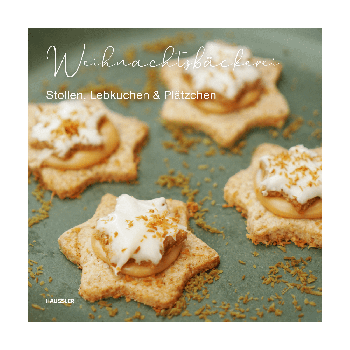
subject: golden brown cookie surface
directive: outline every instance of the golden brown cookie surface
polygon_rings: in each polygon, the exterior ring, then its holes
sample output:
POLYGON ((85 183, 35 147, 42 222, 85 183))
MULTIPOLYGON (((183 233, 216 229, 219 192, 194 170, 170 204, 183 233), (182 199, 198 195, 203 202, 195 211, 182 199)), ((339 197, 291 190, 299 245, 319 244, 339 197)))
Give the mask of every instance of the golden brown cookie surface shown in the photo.
MULTIPOLYGON (((97 182, 124 181, 129 181, 137 179, 137 169, 138 159, 136 156, 136 151, 144 142, 147 138, 148 132, 148 128, 147 124, 132 117, 125 117, 106 108, 102 102, 98 100, 92 100, 91 103, 100 108, 104 111, 108 119, 117 131, 119 136, 119 146, 102 162, 83 169, 76 169, 62 170, 50 167, 42 167, 42 150, 35 148, 31 146, 31 130, 36 123, 35 114, 38 106, 34 104, 29 104, 28 123, 28 136, 29 140, 28 153, 28 160, 29 170, 32 171, 44 188, 50 190, 62 199, 66 197, 73 198, 77 197, 89 185, 97 182)), ((88 101, 91 97, 83 95, 88 101)))
MULTIPOLYGON (((108 264, 94 254, 91 244, 91 238, 95 231, 95 227, 98 219, 107 215, 114 210, 117 198, 109 193, 102 197, 101 202, 92 218, 86 222, 62 234, 58 241, 61 250, 68 259, 82 267, 82 275, 79 293, 83 298, 89 301, 94 301, 106 298, 124 296, 157 308, 170 308, 181 295, 186 282, 192 277, 201 271, 213 268, 219 264, 219 255, 194 235, 190 233, 184 242, 178 258, 165 270, 155 275, 143 278, 124 275, 120 274, 116 276, 108 264)), ((167 200, 168 210, 174 213, 179 212, 181 219, 180 224, 187 225, 187 211, 185 203, 175 200, 167 200)))
POLYGON ((266 209, 278 216, 286 218, 301 219, 318 219, 322 218, 322 199, 318 198, 314 198, 311 203, 305 210, 301 211, 296 207, 288 200, 283 196, 266 196, 262 195, 261 191, 258 187, 259 179, 261 182, 261 172, 258 170, 256 175, 254 184, 256 196, 259 201, 266 209))
POLYGON ((118 132, 114 126, 109 120, 105 120, 102 125, 100 129, 101 134, 103 138, 103 144, 101 148, 91 149, 86 150, 82 149, 80 150, 76 150, 71 156, 66 159, 60 158, 54 155, 52 155, 45 159, 42 164, 43 167, 47 167, 54 168, 62 170, 79 170, 83 169, 88 168, 94 165, 102 162, 108 158, 112 153, 116 151, 120 143, 119 136, 118 132))
MULTIPOLYGON (((204 132, 216 141, 221 147, 230 147, 241 137, 252 128, 257 127, 265 127, 269 126, 281 128, 290 113, 288 104, 286 100, 276 87, 276 85, 282 71, 282 64, 270 59, 257 58, 253 58, 251 64, 257 64, 258 61, 265 62, 264 65, 258 63, 257 67, 261 73, 261 82, 264 90, 257 102, 252 105, 226 114, 218 113, 207 113, 197 107, 187 99, 172 99, 170 94, 166 99, 161 111, 161 116, 165 123, 192 128, 204 132)), ((184 91, 188 85, 183 76, 182 69, 174 62, 170 61, 168 66, 164 66, 161 71, 162 78, 170 91, 184 91)))
MULTIPOLYGON (((276 215, 265 208, 256 196, 255 185, 256 174, 259 168, 260 158, 265 155, 274 155, 286 150, 280 146, 271 144, 262 144, 255 151, 252 158, 251 164, 248 168, 237 173, 230 178, 226 184, 224 190, 224 197, 229 206, 235 206, 247 219, 247 237, 252 240, 255 244, 261 243, 266 244, 284 244, 290 241, 301 247, 306 246, 322 248, 322 219, 302 219, 284 218, 276 215)), ((313 151, 321 155, 321 147, 313 151)))

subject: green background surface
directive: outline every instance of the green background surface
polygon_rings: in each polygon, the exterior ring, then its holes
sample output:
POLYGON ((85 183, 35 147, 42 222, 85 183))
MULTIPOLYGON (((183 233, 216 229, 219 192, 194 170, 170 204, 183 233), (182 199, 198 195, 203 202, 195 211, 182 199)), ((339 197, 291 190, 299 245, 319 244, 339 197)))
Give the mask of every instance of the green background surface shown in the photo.
MULTIPOLYGON (((245 219, 233 208, 224 208, 223 189, 228 179, 237 172, 248 167, 255 147, 264 142, 275 143, 288 148, 300 143, 309 148, 321 147, 321 141, 311 134, 317 128, 307 123, 312 120, 315 124, 322 122, 322 99, 321 70, 322 33, 320 29, 29 29, 29 87, 28 96, 29 102, 59 102, 46 100, 46 90, 57 90, 61 84, 67 84, 69 92, 75 92, 90 82, 97 83, 101 77, 107 82, 120 85, 124 90, 142 91, 146 81, 146 68, 128 67, 113 67, 105 69, 98 67, 81 67, 73 78, 66 78, 63 65, 56 77, 53 76, 54 68, 53 52, 46 54, 48 47, 55 44, 59 61, 67 53, 67 70, 70 75, 76 70, 85 43, 84 61, 100 61, 107 46, 113 46, 115 61, 122 60, 124 51, 133 46, 136 50, 136 58, 145 64, 151 61, 161 62, 164 53, 151 53, 143 51, 143 44, 168 36, 173 37, 179 32, 194 33, 194 39, 175 46, 175 51, 186 51, 185 57, 196 53, 199 47, 209 40, 219 39, 250 47, 255 56, 271 58, 282 62, 284 68, 278 87, 290 104, 291 116, 287 122, 286 127, 293 121, 293 114, 304 117, 304 125, 289 139, 282 138, 281 131, 276 139, 272 139, 268 129, 253 129, 244 138, 247 142, 242 156, 228 153, 221 155, 218 151, 214 157, 207 157, 203 154, 211 147, 200 143, 186 155, 162 147, 162 141, 172 141, 171 134, 159 123, 159 113, 163 103, 164 87, 159 85, 161 100, 134 101, 126 108, 116 101, 104 100, 110 109, 127 116, 135 116, 150 125, 150 138, 141 153, 139 169, 138 184, 112 183, 95 184, 87 188, 79 199, 74 200, 53 198, 49 217, 28 229, 28 254, 28 258, 43 266, 43 274, 38 277, 38 282, 45 281, 43 286, 28 277, 33 286, 28 289, 28 321, 51 321, 54 316, 57 321, 79 321, 83 322, 120 321, 132 316, 138 311, 145 316, 143 321, 174 322, 204 322, 193 313, 206 304, 219 311, 222 302, 229 303, 234 312, 236 302, 245 310, 246 318, 234 322, 298 321, 302 312, 301 321, 322 321, 322 297, 306 294, 294 287, 282 295, 282 291, 286 286, 283 282, 274 286, 262 284, 262 276, 268 276, 269 267, 283 261, 285 256, 292 256, 312 259, 305 268, 305 273, 311 271, 318 279, 312 284, 317 288, 322 287, 322 251, 318 249, 299 248, 292 244, 286 246, 286 253, 275 246, 256 246, 247 239, 245 219), (209 210, 205 217, 207 223, 224 231, 225 236, 208 232, 198 227, 191 218, 190 225, 196 235, 219 253, 221 260, 218 268, 223 271, 220 279, 207 286, 210 297, 200 302, 190 300, 187 307, 191 317, 176 316, 171 319, 159 316, 148 306, 132 301, 127 303, 124 298, 107 300, 120 310, 114 318, 110 317, 105 309, 100 310, 96 303, 97 312, 92 312, 91 305, 78 295, 81 271, 59 251, 57 239, 65 231, 91 218, 104 194, 111 193, 116 196, 127 193, 139 199, 149 199, 162 196, 186 201, 179 188, 166 189, 154 183, 160 175, 167 174, 170 168, 187 175, 192 172, 190 188, 200 188, 195 200, 200 201, 212 190, 215 206, 208 201, 203 204, 209 210), (46 304, 42 295, 46 286, 53 298, 75 299, 71 307, 60 304, 46 304), (275 306, 283 312, 280 317, 266 311, 272 302, 267 300, 276 293, 282 297, 283 305, 275 301, 275 306), (249 297, 258 298, 245 304, 238 299, 249 292, 249 297), (256 316, 257 307, 264 312, 264 316, 254 321, 249 317, 256 316), (303 310, 297 311, 292 303, 292 293, 303 310), (304 305, 305 298, 315 302, 316 306, 304 305), (197 170, 200 164, 208 164, 208 170, 197 170), (39 304, 45 311, 34 309, 31 304, 39 304), (94 313, 95 320, 89 319, 89 313, 94 313), (187 169, 183 165, 183 160, 191 166, 187 169), (213 180, 208 183, 204 181, 207 176, 213 180), (165 157, 169 159, 169 168, 164 161, 165 157), (313 113, 314 109, 320 112, 316 117, 313 113), (260 254, 255 257, 253 251, 260 254), (202 186, 197 187, 198 180, 202 186), (213 183, 219 184, 215 189, 213 183)), ((28 188, 28 216, 33 217, 32 209, 38 209, 41 205, 32 194, 38 184, 32 178, 28 188)), ((218 313, 207 317, 212 321, 233 320, 229 313, 222 319, 218 313)), ((297 283, 296 277, 279 270, 287 281, 297 283)), ((52 194, 46 190, 45 200, 49 200, 52 194)))

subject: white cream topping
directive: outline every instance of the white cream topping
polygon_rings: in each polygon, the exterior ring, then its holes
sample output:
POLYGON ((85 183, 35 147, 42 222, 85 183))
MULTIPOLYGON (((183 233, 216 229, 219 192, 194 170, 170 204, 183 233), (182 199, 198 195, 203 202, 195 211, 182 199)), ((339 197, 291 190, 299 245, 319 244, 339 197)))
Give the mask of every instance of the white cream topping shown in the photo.
POLYGON ((274 156, 263 156, 260 160, 260 165, 265 171, 266 178, 260 182, 260 187, 264 196, 267 196, 269 191, 285 192, 291 199, 295 198, 300 204, 304 204, 309 200, 316 197, 322 198, 322 157, 313 152, 301 145, 297 146, 290 148, 288 152, 284 152, 274 156))
POLYGON ((168 214, 168 210, 165 198, 162 197, 150 200, 138 200, 126 194, 124 194, 118 197, 116 206, 114 211, 107 216, 99 219, 97 223, 96 229, 103 233, 108 234, 112 242, 113 257, 110 258, 110 262, 116 264, 116 267, 111 266, 117 275, 125 263, 131 258, 135 259, 136 264, 145 261, 150 261, 154 264, 158 264, 162 257, 161 251, 163 247, 164 239, 168 236, 172 236, 176 241, 176 235, 180 229, 187 231, 186 227, 178 223, 178 219, 168 214))
MULTIPOLYGON (((252 57, 250 49, 243 46, 233 46, 217 42, 207 42, 204 49, 203 59, 200 60, 201 65, 197 69, 195 64, 196 56, 187 59, 192 66, 183 73, 191 75, 193 88, 198 91, 204 91, 209 90, 219 93, 228 99, 233 99, 244 87, 246 83, 252 83, 260 78, 260 73, 256 66, 248 65, 249 61, 252 57), (211 64, 206 64, 204 59, 211 60, 211 64)), ((197 61, 198 63, 200 55, 198 53, 197 61)))
POLYGON ((76 145, 92 145, 96 146, 101 144, 103 139, 98 130, 98 124, 104 112, 94 107, 88 106, 81 101, 70 100, 61 102, 56 105, 53 111, 37 111, 36 117, 38 122, 32 129, 31 136, 39 141, 46 141, 49 145, 52 151, 44 153, 45 155, 55 153, 60 157, 64 157, 68 151, 76 145), (62 132, 66 124, 71 122, 77 132, 62 132))

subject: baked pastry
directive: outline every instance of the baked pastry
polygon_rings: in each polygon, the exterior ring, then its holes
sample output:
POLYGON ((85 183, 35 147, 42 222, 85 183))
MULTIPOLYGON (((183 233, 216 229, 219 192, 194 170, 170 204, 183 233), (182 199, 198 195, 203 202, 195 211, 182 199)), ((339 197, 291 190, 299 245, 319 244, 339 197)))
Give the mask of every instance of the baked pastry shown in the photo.
POLYGON ((124 117, 106 108, 102 102, 83 95, 83 99, 65 101, 55 104, 29 104, 28 141, 29 139, 28 156, 29 170, 38 178, 42 186, 56 194, 62 199, 66 197, 75 198, 89 185, 96 182, 129 181, 136 179, 137 175, 137 164, 139 160, 134 154, 146 139, 148 134, 148 126, 135 118, 124 117))
POLYGON ((202 131, 210 136, 222 147, 230 147, 251 128, 269 126, 281 128, 289 114, 289 108, 286 100, 278 90, 276 84, 282 71, 282 64, 272 59, 253 58, 248 47, 230 45, 220 42, 208 42, 204 48, 204 54, 177 61, 171 60, 161 68, 161 77, 170 90, 165 92, 165 102, 161 111, 161 116, 166 124, 189 127, 202 131), (206 61, 202 57, 207 57, 206 61))
POLYGON ((261 144, 254 153, 251 164, 248 169, 240 171, 229 179, 224 189, 224 197, 229 206, 235 206, 247 219, 247 237, 255 243, 272 244, 283 244, 292 241, 298 246, 322 247, 322 149, 309 150, 301 145, 293 147, 288 151, 281 146, 269 144, 261 144))
POLYGON ((151 306, 155 308, 169 308, 178 300, 188 280, 201 271, 213 268, 219 264, 219 255, 193 234, 187 230, 187 222, 188 218, 186 206, 182 201, 160 198, 148 201, 140 201, 127 195, 122 195, 117 198, 109 193, 102 198, 94 216, 86 222, 62 234, 58 241, 61 250, 66 257, 82 269, 82 275, 79 293, 85 300, 94 301, 111 297, 117 298, 123 296, 151 306))

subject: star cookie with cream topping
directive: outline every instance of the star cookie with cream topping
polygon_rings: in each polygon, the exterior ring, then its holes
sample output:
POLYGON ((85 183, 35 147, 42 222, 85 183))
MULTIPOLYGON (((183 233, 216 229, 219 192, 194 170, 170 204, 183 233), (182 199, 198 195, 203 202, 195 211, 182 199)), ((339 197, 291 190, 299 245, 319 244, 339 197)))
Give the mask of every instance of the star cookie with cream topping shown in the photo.
POLYGON ((221 42, 209 42, 205 45, 203 55, 207 60, 193 57, 179 61, 171 60, 161 70, 161 77, 170 90, 162 107, 161 116, 165 124, 183 127, 189 127, 204 132, 222 147, 230 147, 247 132, 252 128, 269 126, 281 128, 289 114, 289 107, 286 100, 276 87, 277 82, 282 71, 282 64, 272 59, 267 59, 252 57, 250 50, 246 47, 229 45, 221 42))
POLYGON ((322 248, 322 148, 310 150, 301 145, 293 147, 288 151, 281 146, 270 144, 262 144, 256 150, 253 155, 251 164, 248 168, 237 173, 229 179, 224 188, 224 197, 229 206, 235 206, 247 220, 247 237, 255 243, 272 244, 285 244, 291 241, 300 247, 306 246, 322 248))
POLYGON ((76 198, 87 186, 96 182, 131 181, 137 179, 137 164, 139 160, 135 154, 147 138, 148 132, 148 126, 143 122, 131 117, 125 117, 106 108, 100 100, 92 100, 88 95, 83 95, 83 99, 66 101, 55 104, 29 104, 28 117, 28 163, 29 169, 41 183, 44 188, 50 190, 60 198, 76 198))
POLYGON ((60 249, 67 258, 82 269, 81 281, 79 293, 84 299, 92 302, 111 297, 117 298, 123 296, 156 308, 170 308, 179 299, 188 280, 200 272, 216 267, 220 261, 219 255, 187 229, 188 215, 186 205, 182 201, 161 198, 145 201, 141 201, 127 195, 122 195, 118 198, 110 194, 106 194, 102 199, 93 217, 89 220, 63 233, 58 240, 60 249))

